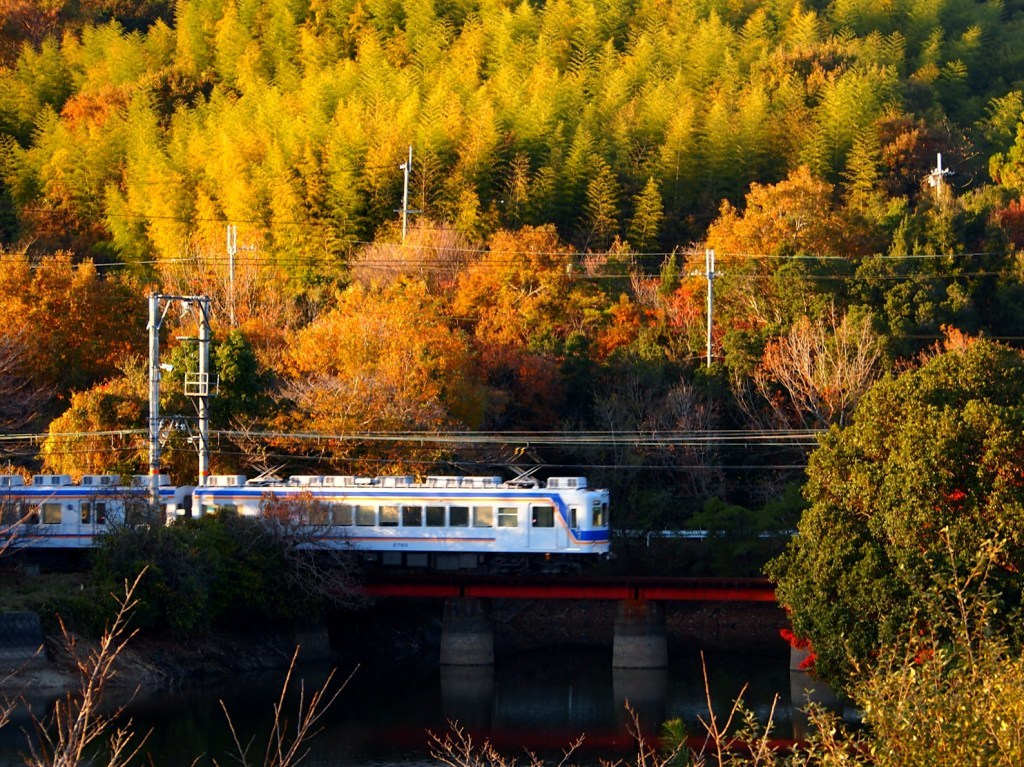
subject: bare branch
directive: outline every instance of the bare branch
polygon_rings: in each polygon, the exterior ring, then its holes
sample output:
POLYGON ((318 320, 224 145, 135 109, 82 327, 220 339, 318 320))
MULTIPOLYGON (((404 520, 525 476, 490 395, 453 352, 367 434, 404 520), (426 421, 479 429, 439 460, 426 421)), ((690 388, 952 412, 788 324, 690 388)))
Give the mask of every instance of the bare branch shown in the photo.
MULTIPOLYGON (((278 698, 273 707, 274 720, 264 754, 263 767, 297 767, 309 753, 308 743, 321 729, 321 720, 337 699, 358 668, 354 669, 347 679, 334 689, 335 671, 331 671, 324 682, 307 700, 304 681, 300 683, 297 719, 293 732, 288 732, 285 697, 295 670, 300 650, 296 646, 278 698)), ((234 756, 242 766, 247 767, 251 765, 248 754, 252 744, 252 740, 243 746, 234 723, 225 704, 221 700, 221 706, 227 720, 237 752, 234 756)))
POLYGON ((767 403, 770 426, 820 428, 843 423, 857 402, 878 376, 883 346, 881 337, 873 330, 871 320, 867 315, 855 318, 848 314, 838 319, 834 310, 826 316, 813 322, 806 316, 793 325, 788 334, 769 343, 753 378, 754 391, 737 393, 744 410, 758 422, 764 422, 763 409, 758 403, 767 403), (757 403, 751 397, 752 392, 759 397, 757 403))
MULTIPOLYGON (((57 701, 51 715, 45 720, 36 722, 38 744, 30 744, 31 752, 25 763, 30 767, 77 767, 86 762, 89 747, 107 734, 125 709, 124 705, 109 713, 102 712, 101 705, 106 688, 115 676, 117 660, 136 632, 128 630, 128 620, 137 603, 134 594, 144 574, 144 569, 131 584, 126 582, 124 598, 117 598, 119 608, 114 620, 104 633, 97 647, 87 652, 81 651, 73 634, 61 623, 64 646, 71 658, 80 679, 80 689, 57 701)), ((114 730, 108 741, 108 767, 124 767, 137 756, 146 739, 134 741, 130 722, 114 730)))

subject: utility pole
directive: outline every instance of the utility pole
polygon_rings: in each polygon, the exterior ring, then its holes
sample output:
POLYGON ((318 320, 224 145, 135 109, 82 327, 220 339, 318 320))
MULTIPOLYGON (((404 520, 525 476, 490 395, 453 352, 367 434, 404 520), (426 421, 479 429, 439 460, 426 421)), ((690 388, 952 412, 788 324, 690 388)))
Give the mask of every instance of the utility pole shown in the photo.
POLYGON ((944 179, 952 175, 952 171, 948 169, 944 169, 942 165, 942 154, 937 152, 937 166, 927 175, 927 181, 928 185, 935 189, 936 199, 941 202, 944 196, 944 179))
POLYGON ((402 244, 405 244, 407 233, 408 202, 409 180, 412 167, 412 160, 413 148, 410 144, 408 148, 408 158, 407 162, 401 164, 399 168, 404 171, 404 184, 402 210, 402 244))
POLYGON ((237 226, 228 223, 227 228, 227 252, 229 259, 229 317, 230 325, 233 329, 236 325, 235 308, 235 257, 237 250, 237 226))
POLYGON ((179 339, 189 341, 197 341, 199 345, 199 373, 185 373, 185 395, 198 399, 198 448, 199 456, 198 485, 204 485, 209 474, 209 406, 210 386, 209 363, 210 328, 210 298, 206 296, 180 296, 152 293, 149 297, 149 384, 149 478, 151 502, 157 506, 159 502, 160 449, 160 437, 161 427, 159 405, 161 371, 174 369, 169 365, 161 365, 159 361, 159 332, 166 313, 172 303, 197 306, 200 311, 198 337, 179 339), (161 301, 166 303, 161 311, 161 301))
POLYGON ((706 249, 705 253, 706 257, 707 303, 707 325, 706 348, 706 367, 712 366, 712 340, 713 318, 713 284, 715 276, 715 253, 713 249, 706 249))

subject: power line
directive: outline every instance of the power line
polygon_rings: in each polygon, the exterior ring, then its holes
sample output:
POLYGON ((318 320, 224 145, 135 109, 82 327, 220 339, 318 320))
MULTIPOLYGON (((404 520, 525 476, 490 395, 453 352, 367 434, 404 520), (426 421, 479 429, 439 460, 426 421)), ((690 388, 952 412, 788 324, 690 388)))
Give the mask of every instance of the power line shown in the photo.
MULTIPOLYGON (((542 431, 520 432, 452 431, 421 432, 417 431, 356 432, 343 433, 221 430, 210 429, 210 436, 232 440, 256 438, 263 441, 282 440, 310 443, 345 443, 362 444, 385 443, 418 443, 425 445, 543 446, 608 448, 617 447, 747 447, 773 446, 816 447, 823 430, 807 429, 751 430, 671 430, 649 431, 542 431)), ((0 435, 0 443, 78 440, 87 439, 122 439, 147 435, 146 429, 123 429, 119 430, 12 434, 0 435)))

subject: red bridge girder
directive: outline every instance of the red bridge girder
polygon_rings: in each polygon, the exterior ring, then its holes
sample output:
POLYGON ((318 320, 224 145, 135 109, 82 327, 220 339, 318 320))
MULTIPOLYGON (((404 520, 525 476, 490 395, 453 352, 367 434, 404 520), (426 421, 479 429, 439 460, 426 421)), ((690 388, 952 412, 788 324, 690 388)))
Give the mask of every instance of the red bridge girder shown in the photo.
POLYGON ((774 588, 767 579, 670 578, 570 578, 560 577, 506 578, 463 576, 440 576, 413 574, 408 576, 374 575, 360 587, 367 596, 419 598, 473 598, 595 600, 717 601, 775 602, 774 588))

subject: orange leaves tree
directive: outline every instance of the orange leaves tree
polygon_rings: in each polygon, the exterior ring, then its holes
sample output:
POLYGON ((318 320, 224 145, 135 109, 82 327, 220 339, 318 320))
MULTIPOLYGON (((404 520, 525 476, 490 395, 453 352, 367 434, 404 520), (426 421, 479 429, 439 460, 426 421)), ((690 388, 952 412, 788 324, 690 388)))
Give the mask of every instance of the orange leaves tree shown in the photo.
POLYGON ((59 394, 83 388, 114 375, 121 361, 132 353, 145 353, 146 339, 144 303, 129 284, 118 279, 101 276, 90 260, 75 264, 69 255, 59 254, 45 258, 34 264, 24 257, 4 256, 4 267, 0 272, 0 329, 24 331, 31 339, 29 365, 40 382, 52 386, 59 394))
POLYGON ((563 397, 560 366, 567 348, 588 335, 601 320, 591 285, 575 278, 574 253, 560 241, 553 225, 510 232, 500 231, 491 238, 487 252, 460 275, 451 305, 454 316, 472 330, 472 338, 493 400, 489 413, 490 425, 543 428, 553 424, 563 397))
POLYGON ((422 282, 401 281, 375 291, 355 284, 339 296, 338 305, 296 333, 284 363, 285 383, 281 391, 288 410, 282 421, 289 428, 336 434, 373 431, 423 431, 443 429, 475 428, 481 422, 484 400, 473 374, 473 355, 463 335, 446 324, 438 307, 422 282))
POLYGON ((714 248, 723 266, 745 257, 764 256, 791 256, 801 253, 828 254, 833 252, 835 217, 830 204, 832 185, 814 177, 805 165, 789 174, 787 178, 774 185, 751 184, 742 214, 728 202, 723 203, 719 217, 708 230, 708 246, 714 248))

